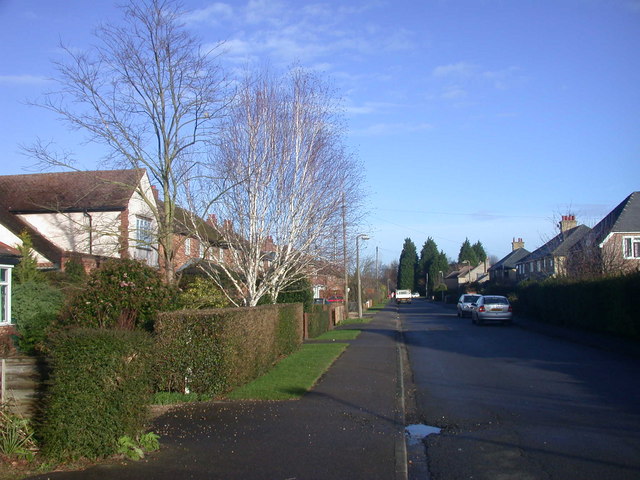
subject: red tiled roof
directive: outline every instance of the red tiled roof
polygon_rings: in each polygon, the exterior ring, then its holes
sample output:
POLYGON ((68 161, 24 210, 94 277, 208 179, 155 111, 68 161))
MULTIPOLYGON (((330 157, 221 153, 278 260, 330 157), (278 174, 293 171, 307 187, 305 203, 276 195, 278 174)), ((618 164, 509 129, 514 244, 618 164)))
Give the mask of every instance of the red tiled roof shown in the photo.
POLYGON ((126 208, 135 188, 144 174, 144 169, 87 171, 0 176, 0 206, 13 213, 59 212, 121 210, 126 208))

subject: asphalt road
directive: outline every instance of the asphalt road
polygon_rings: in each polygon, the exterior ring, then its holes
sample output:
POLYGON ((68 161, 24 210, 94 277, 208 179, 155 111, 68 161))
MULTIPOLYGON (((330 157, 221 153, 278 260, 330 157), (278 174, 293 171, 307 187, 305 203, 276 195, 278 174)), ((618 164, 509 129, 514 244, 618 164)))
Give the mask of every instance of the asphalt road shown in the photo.
POLYGON ((459 319, 450 307, 419 300, 409 305, 397 306, 411 369, 413 383, 407 390, 414 393, 414 401, 409 413, 414 422, 442 428, 440 433, 427 436, 424 441, 431 480, 484 479, 497 480, 560 479, 640 479, 640 359, 581 345, 521 328, 516 324, 510 327, 472 325, 470 319, 459 319))

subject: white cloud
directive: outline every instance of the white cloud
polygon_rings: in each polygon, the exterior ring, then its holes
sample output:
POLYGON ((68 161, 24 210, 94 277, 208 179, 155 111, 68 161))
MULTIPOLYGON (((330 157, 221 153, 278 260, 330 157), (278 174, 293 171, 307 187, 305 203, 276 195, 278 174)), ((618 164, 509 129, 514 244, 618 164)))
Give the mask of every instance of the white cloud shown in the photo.
POLYGON ((203 8, 194 10, 187 13, 184 18, 187 23, 220 23, 221 20, 225 20, 232 17, 234 13, 231 5, 224 3, 214 3, 203 8))
POLYGON ((7 85, 42 85, 48 82, 50 80, 45 77, 26 74, 21 75, 0 75, 0 84, 7 85))
POLYGON ((434 68, 432 73, 434 77, 464 76, 468 76, 473 74, 477 71, 477 67, 475 65, 464 62, 458 62, 458 63, 439 66, 434 68))

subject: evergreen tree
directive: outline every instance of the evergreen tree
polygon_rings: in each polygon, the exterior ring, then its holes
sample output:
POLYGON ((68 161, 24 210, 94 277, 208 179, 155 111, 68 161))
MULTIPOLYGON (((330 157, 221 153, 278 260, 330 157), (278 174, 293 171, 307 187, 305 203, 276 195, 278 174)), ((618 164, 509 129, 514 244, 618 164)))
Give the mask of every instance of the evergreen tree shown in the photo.
POLYGON ((416 283, 421 294, 426 294, 432 291, 436 279, 432 277, 431 266, 438 254, 437 246, 434 240, 430 236, 422 247, 418 264, 417 279, 416 283), (428 285, 425 291, 425 283, 428 279, 428 285), (427 279, 427 274, 429 274, 427 279))
POLYGON ((487 255, 485 250, 481 242, 478 240, 473 246, 472 244, 472 248, 476 254, 478 262, 480 263, 485 261, 487 259, 487 255))
POLYGON ((441 292, 446 290, 446 286, 444 282, 444 279, 448 273, 449 269, 449 263, 446 254, 441 250, 436 256, 432 262, 430 271, 429 275, 430 279, 433 278, 434 285, 431 291, 435 294, 437 292, 441 292))
POLYGON ((418 260, 416 247, 410 238, 406 238, 403 247, 400 257, 398 271, 397 289, 404 289, 415 290, 415 274, 418 260))
POLYGON ((22 243, 16 247, 20 253, 21 257, 20 261, 14 269, 14 275, 17 283, 23 284, 29 282, 37 282, 44 281, 42 273, 37 268, 37 262, 33 248, 33 244, 31 238, 27 232, 23 231, 19 236, 22 243))
POLYGON ((467 237, 459 250, 458 263, 462 263, 468 261, 471 267, 478 266, 479 262, 477 255, 475 251, 472 247, 467 237))

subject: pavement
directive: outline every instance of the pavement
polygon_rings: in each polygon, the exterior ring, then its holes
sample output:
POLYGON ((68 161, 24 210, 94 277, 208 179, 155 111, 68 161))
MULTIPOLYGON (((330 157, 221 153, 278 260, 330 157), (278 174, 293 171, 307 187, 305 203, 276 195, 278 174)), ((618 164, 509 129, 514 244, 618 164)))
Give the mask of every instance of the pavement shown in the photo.
POLYGON ((311 391, 296 401, 262 402, 215 401, 184 405, 156 418, 150 429, 161 435, 161 450, 148 456, 142 461, 99 465, 79 472, 58 472, 32 477, 39 479, 236 479, 261 480, 388 479, 403 480, 407 478, 407 456, 405 444, 405 427, 404 396, 401 373, 403 366, 396 305, 391 305, 374 315, 370 323, 356 326, 363 330, 311 391))

